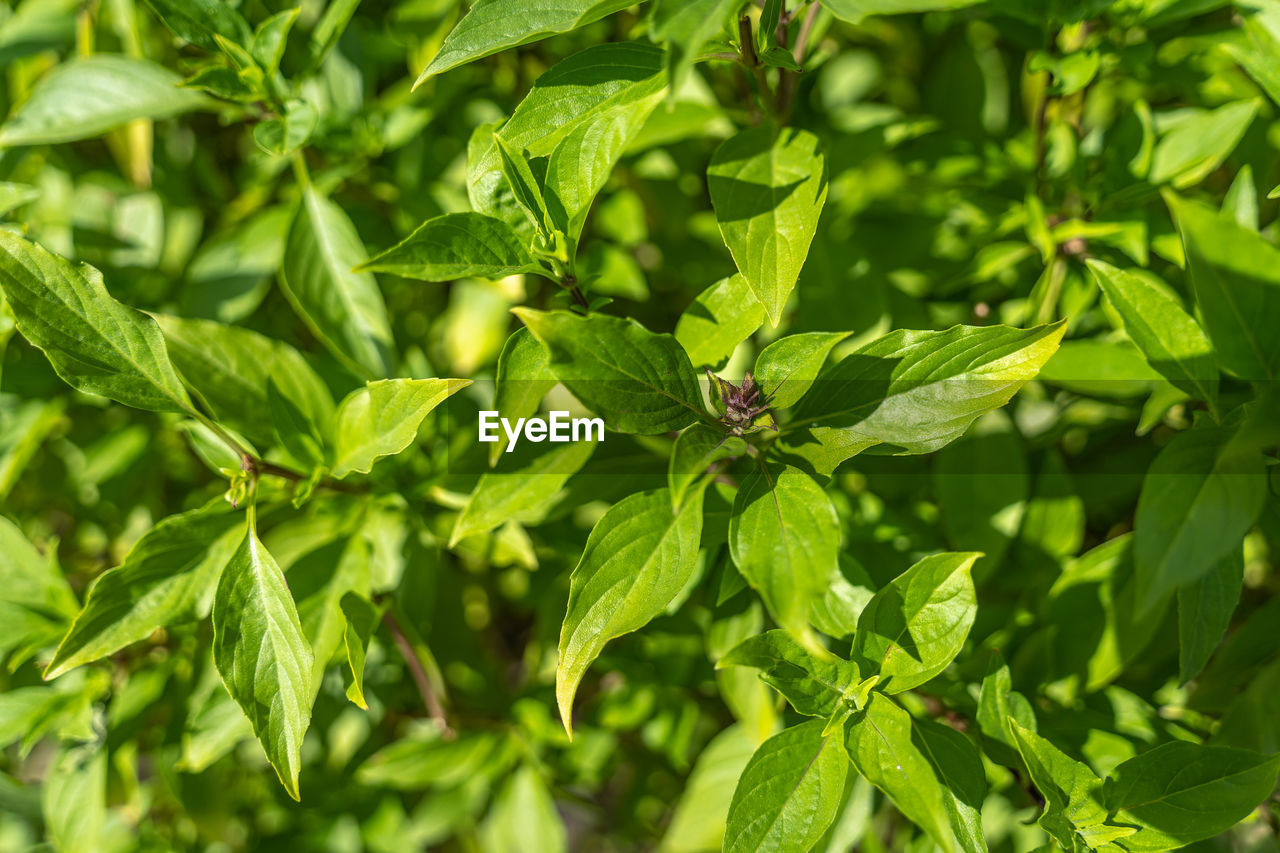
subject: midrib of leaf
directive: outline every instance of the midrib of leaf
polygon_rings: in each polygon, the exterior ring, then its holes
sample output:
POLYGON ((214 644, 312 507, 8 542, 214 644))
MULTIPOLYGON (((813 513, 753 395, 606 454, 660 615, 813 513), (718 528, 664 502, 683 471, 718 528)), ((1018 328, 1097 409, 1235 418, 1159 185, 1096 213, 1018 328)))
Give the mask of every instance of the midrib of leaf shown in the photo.
MULTIPOLYGON (((274 607, 264 607, 269 629, 259 644, 258 661, 262 660, 269 642, 270 665, 275 671, 281 704, 281 713, 286 716, 292 716, 291 706, 298 704, 298 695, 292 688, 291 674, 280 651, 288 646, 286 632, 274 607)), ((266 563, 261 559, 260 546, 252 523, 248 533, 250 540, 249 547, 253 572, 255 591, 262 601, 269 601, 272 591, 261 568, 266 563)), ((291 776, 300 770, 294 760, 294 755, 300 747, 289 724, 281 726, 286 745, 286 755, 291 776)), ((297 675, 301 678, 307 676, 299 666, 297 675)), ((256 684, 259 673, 255 671, 253 679, 256 684)), ((268 721, 272 714, 268 708, 268 721)))
MULTIPOLYGON (((326 229, 321 228, 320 206, 321 198, 314 189, 308 189, 304 196, 304 205, 323 265, 335 281, 342 278, 347 271, 342 269, 338 263, 331 239, 326 229)), ((371 332, 378 331, 377 339, 385 342, 380 330, 373 329, 363 309, 357 309, 346 286, 332 287, 349 316, 356 319, 362 331, 371 332)), ((342 347, 334 348, 342 354, 342 360, 355 368, 358 376, 364 376, 368 370, 344 351, 348 342, 344 342, 342 347)), ((330 338, 329 334, 321 330, 309 311, 304 309, 300 312, 314 333, 323 338, 330 338)))

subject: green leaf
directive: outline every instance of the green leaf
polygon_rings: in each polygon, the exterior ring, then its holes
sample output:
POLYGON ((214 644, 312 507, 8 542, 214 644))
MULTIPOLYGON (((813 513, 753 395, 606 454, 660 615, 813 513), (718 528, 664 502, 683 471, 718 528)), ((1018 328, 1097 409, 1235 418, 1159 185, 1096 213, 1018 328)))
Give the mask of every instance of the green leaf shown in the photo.
MULTIPOLYGON (((523 326, 510 336, 499 355, 496 372, 493 409, 513 422, 536 414, 544 398, 558 382, 550 368, 547 349, 523 326)), ((490 466, 496 464, 510 441, 503 431, 490 450, 490 466)))
POLYGON ((311 717, 313 655, 301 628, 297 610, 281 569, 258 539, 253 509, 250 505, 246 534, 220 577, 213 605, 214 661, 226 687, 250 721, 253 730, 284 787, 293 799, 300 800, 298 784, 301 744, 311 717))
POLYGON ((860 615, 851 653, 863 672, 880 674, 880 688, 889 693, 898 693, 923 684, 942 672, 962 649, 976 616, 977 606, 971 570, 980 553, 942 553, 923 558, 876 593, 860 615))
MULTIPOLYGON (((660 49, 637 41, 592 46, 562 61, 541 75, 498 133, 508 145, 534 161, 550 157, 563 140, 585 125, 595 125, 614 111, 648 98, 664 86, 664 54, 660 49)), ((481 126, 472 137, 468 150, 468 194, 474 210, 500 218, 518 229, 529 228, 527 215, 515 200, 503 172, 501 158, 490 126, 481 126)))
POLYGON ((1090 259, 1087 263, 1100 287, 1121 316, 1127 334, 1141 350, 1149 363, 1177 387, 1195 397, 1216 407, 1218 385, 1218 372, 1212 345, 1199 325, 1182 307, 1171 291, 1158 285, 1150 273, 1123 271, 1100 260, 1090 259))
POLYGON ((980 690, 976 718, 983 734, 1012 751, 1002 756, 1002 760, 1015 758, 1019 747, 1010 726, 1010 720, 1033 732, 1037 731, 1037 723, 1032 706, 1025 696, 1013 690, 1010 670, 998 650, 993 650, 980 690))
POLYGON ((348 667, 343 677, 347 679, 346 696, 354 704, 362 709, 368 709, 364 691, 364 677, 366 653, 370 639, 377 625, 379 610, 362 595, 348 590, 340 600, 340 608, 346 621, 343 639, 348 667))
POLYGON ((256 28, 249 46, 251 54, 267 75, 274 74, 278 69, 286 48, 288 35, 301 12, 300 7, 285 10, 270 16, 261 22, 256 28))
POLYGON ((634 0, 576 0, 563 4, 550 3, 545 0, 478 0, 447 36, 435 56, 415 81, 415 88, 431 77, 461 65, 506 49, 542 39, 550 35, 570 31, 594 22, 634 4, 634 0))
POLYGON ((811 623, 821 632, 835 638, 849 637, 856 631, 857 621, 862 611, 873 596, 873 584, 865 569, 852 558, 841 554, 839 566, 833 568, 827 580, 827 587, 821 598, 813 603, 810 610, 811 623), (854 576, 853 581, 846 575, 851 572, 854 576))
POLYGON ((1280 250, 1258 234, 1222 217, 1218 212, 1204 205, 1168 195, 1166 199, 1181 236, 1196 301, 1219 362, 1224 369, 1245 380, 1275 379, 1280 373, 1280 337, 1272 333, 1280 322, 1280 250))
POLYGON ((778 443, 782 458, 786 461, 813 473, 829 477, 842 463, 864 451, 876 446, 880 443, 874 438, 858 434, 850 430, 828 427, 807 427, 792 431, 784 428, 784 438, 778 443))
POLYGON ((313 70, 320 67, 346 29, 361 0, 331 0, 327 3, 324 13, 311 33, 311 42, 308 50, 309 58, 308 69, 313 70))
POLYGON ((787 729, 772 737, 759 747, 743 771, 731 801, 723 847, 726 853, 807 850, 813 847, 834 820, 843 800, 843 791, 849 763, 839 735, 823 736, 823 720, 813 720, 787 729))
POLYGON ((145 0, 147 4, 170 30, 184 40, 209 51, 220 50, 214 34, 238 44, 246 44, 249 40, 249 27, 234 6, 224 0, 145 0))
POLYGON ((747 451, 746 442, 741 438, 729 435, 721 430, 704 423, 698 423, 688 428, 679 435, 672 450, 668 465, 668 484, 676 509, 680 507, 686 492, 715 462, 734 456, 744 455, 747 451))
POLYGON ((686 354, 671 335, 651 333, 634 320, 595 314, 585 317, 566 311, 544 312, 515 307, 514 312, 549 352, 551 371, 587 408, 603 417, 610 430, 647 435, 682 429, 705 415, 699 382, 686 354))
POLYGON ((87 265, 78 266, 8 231, 0 231, 0 286, 13 313, 19 332, 47 355, 59 377, 78 390, 107 397, 133 407, 160 412, 191 412, 191 402, 170 361, 161 331, 152 318, 115 300, 107 291, 99 271, 87 265))
POLYGON ((775 139, 771 128, 763 127, 745 130, 719 146, 708 168, 709 189, 720 231, 739 269, 775 327, 780 321, 783 309, 793 289, 807 255, 827 193, 826 164, 817 138, 807 131, 784 128, 775 139))
POLYGON ((359 268, 425 281, 448 281, 468 277, 499 279, 513 274, 539 271, 522 240, 504 221, 483 214, 469 212, 442 215, 426 221, 401 242, 377 255, 359 268))
POLYGON ((771 409, 787 408, 798 403, 813 384, 832 349, 850 334, 846 332, 813 332, 789 335, 775 341, 764 348, 756 359, 754 373, 757 384, 769 398, 771 409))
POLYGON ((220 575, 243 536, 240 514, 231 512, 224 500, 218 499, 208 506, 163 519, 137 541, 120 565, 100 575, 90 590, 83 608, 64 637, 43 676, 50 680, 76 667, 106 657, 168 625, 200 619, 208 612, 212 593, 220 575))
POLYGON ((972 853, 974 849, 959 844, 951 827, 950 815, 957 812, 953 794, 940 782, 933 764, 917 743, 918 737, 911 716, 883 693, 872 692, 865 708, 852 716, 845 724, 845 744, 848 755, 860 774, 890 798, 901 813, 924 830, 945 853, 963 850, 972 853))
POLYGON ((42 811, 50 843, 60 853, 97 853, 104 849, 104 831, 108 813, 107 800, 108 752, 104 744, 60 749, 52 761, 42 792, 42 811))
POLYGON ((470 384, 470 380, 452 379, 391 379, 370 382, 350 394, 340 403, 334 416, 334 454, 331 475, 340 479, 353 472, 368 473, 378 458, 398 454, 412 443, 423 420, 439 404, 453 394, 470 384))
POLYGON ((1170 182, 1175 188, 1185 188, 1197 184, 1220 165, 1235 148, 1256 115, 1261 102, 1255 99, 1227 104, 1214 110, 1196 110, 1181 118, 1156 144, 1149 181, 1155 184, 1170 182))
POLYGON ((595 112, 589 120, 579 121, 564 135, 551 153, 546 166, 545 186, 549 221, 563 229, 573 245, 580 236, 592 201, 608 179, 613 167, 639 132, 650 114, 662 98, 661 78, 646 88, 655 90, 646 95, 619 99, 595 112))
POLYGON ((569 479, 584 466, 595 448, 594 442, 571 442, 535 449, 531 444, 523 453, 519 450, 504 456, 496 469, 482 475, 456 520, 450 539, 451 547, 470 535, 489 531, 511 520, 526 523, 540 522, 550 503, 560 492, 569 479))
POLYGON ((718 367, 728 360, 737 346, 759 328, 765 320, 764 310, 740 273, 723 279, 702 291, 682 314, 677 322, 674 334, 677 341, 685 348, 693 365, 718 367))
POLYGON ((33 185, 6 181, 0 181, 0 215, 5 215, 41 197, 41 190, 33 185))
POLYGON ((1237 174, 1223 200, 1220 213, 1224 216, 1234 221, 1243 228, 1257 232, 1259 228, 1258 194, 1250 164, 1245 164, 1237 174))
POLYGON ((964 436, 937 452, 933 468, 933 484, 942 514, 942 524, 948 546, 956 550, 982 551, 986 557, 979 563, 979 579, 998 570, 1013 539, 1019 532, 1031 486, 1024 443, 1010 417, 1002 410, 994 410, 980 417, 964 436))
POLYGON ((1142 607, 1138 594, 1139 588, 1134 578, 1134 535, 1124 534, 1107 541, 1065 564, 1048 592, 1041 612, 1044 625, 1071 625, 1070 631, 1052 630, 1049 639, 1053 673, 1063 678, 1057 687, 1069 696, 1077 690, 1094 691, 1106 685, 1122 673, 1127 665, 1140 655, 1160 627, 1168 598, 1158 602, 1154 608, 1142 607))
POLYGON ((789 466, 775 464, 752 471, 742 482, 735 499, 729 526, 729 546, 735 564, 762 599, 779 624, 805 643, 810 636, 808 617, 811 604, 821 596, 832 568, 836 566, 841 531, 835 509, 828 494, 804 472, 789 466))
POLYGON ((1176 591, 1179 586, 1197 581, 1238 545, 1260 514, 1268 492, 1261 453, 1237 441, 1237 429, 1221 427, 1200 427, 1177 434, 1159 453, 1144 478, 1135 518, 1135 563, 1140 602, 1145 609, 1176 591))
POLYGON ((287 155, 302 148, 308 141, 316 129, 319 117, 316 107, 308 101, 293 99, 286 102, 282 114, 277 118, 269 119, 255 125, 253 129, 253 139, 265 152, 278 156, 287 155))
POLYGON ((716 667, 735 666, 751 667, 761 671, 760 678, 784 696, 798 713, 825 720, 866 700, 866 694, 857 665, 831 655, 820 657, 801 647, 785 630, 771 630, 745 640, 733 648, 719 660, 716 667))
POLYGON ((1179 682, 1185 683, 1196 676, 1204 667, 1226 633, 1242 592, 1244 568, 1240 551, 1236 550, 1223 559, 1212 569, 1193 583, 1182 585, 1178 590, 1179 660, 1179 682))
POLYGON ((740 9, 746 4, 746 0, 657 0, 652 8, 650 38, 665 47, 669 58, 668 65, 672 91, 676 90, 687 80, 699 54, 707 42, 726 31, 740 9))
POLYGON ((493 133, 493 139, 498 152, 503 174, 517 202, 524 211, 535 230, 544 235, 549 235, 558 228, 563 229, 566 221, 562 218, 553 223, 543 192, 542 186, 532 172, 531 166, 522 151, 514 149, 497 133, 493 133))
POLYGON ((479 836, 483 839, 485 853, 522 853, 535 850, 541 853, 564 853, 568 848, 565 826, 557 809, 551 792, 537 770, 529 765, 523 765, 507 778, 495 796, 487 818, 480 828, 479 836))
POLYGON ((1109 824, 1107 811, 1101 804, 1102 782, 1089 767, 1067 756, 1049 741, 1011 720, 1009 725, 1029 773, 1031 781, 1044 798, 1044 810, 1037 823, 1066 849, 1078 849, 1081 844, 1087 849, 1095 849, 1115 840, 1132 836, 1135 830, 1132 826, 1117 826, 1109 824))
POLYGON ((389 374, 389 352, 394 344, 383 298, 372 273, 352 271, 367 260, 365 249, 350 219, 336 204, 307 186, 302 192, 302 203, 287 238, 281 273, 282 289, 296 311, 326 348, 358 375, 381 377, 389 374))
POLYGON ((572 731, 572 703, 583 675, 608 641, 639 629, 662 612, 688 581, 695 570, 702 527, 702 492, 689 495, 679 513, 673 512, 669 490, 663 489, 632 494, 610 508, 592 530, 581 558, 571 575, 568 605, 560 636, 556 684, 557 701, 566 731, 572 731))
POLYGON ((78 609, 76 597, 59 570, 53 553, 46 557, 37 552, 18 527, 7 518, 0 516, 0 623, 6 627, 0 634, 0 656, 13 652, 9 666, 16 666, 23 658, 57 641, 78 609))
POLYGON ((273 378, 269 379, 267 389, 267 412, 271 420, 275 442, 287 452, 303 468, 313 470, 323 466, 327 459, 326 441, 324 432, 331 420, 333 408, 332 399, 328 399, 327 416, 307 414, 289 395, 282 391, 273 378))
POLYGON ((208 320, 182 318, 169 315, 156 315, 156 319, 164 333, 174 365, 222 423, 242 433, 256 443, 271 444, 276 425, 271 406, 269 389, 272 384, 311 423, 325 425, 332 416, 334 404, 328 388, 304 356, 291 346, 253 331, 208 320))
POLYGON ((955 729, 932 720, 912 719, 915 744, 931 764, 935 774, 944 791, 943 801, 951 828, 962 850, 983 853, 988 849, 982 827, 981 811, 987 792, 987 785, 982 756, 977 747, 963 734, 955 729))
POLYGON ((1273 793, 1280 768, 1280 755, 1265 755, 1246 750, 1212 747, 1182 741, 1160 745, 1117 766, 1106 782, 1101 796, 1113 822, 1141 827, 1136 833, 1124 839, 1124 848, 1135 851, 1175 849, 1220 834, 1245 818, 1273 793))
POLYGON ((132 120, 166 118, 207 106, 210 102, 195 91, 179 87, 180 78, 169 70, 144 59, 111 54, 97 54, 68 60, 59 64, 38 82, 29 96, 0 128, 0 146, 9 147, 69 142, 96 137, 132 120))
POLYGON ((981 0, 821 0, 823 6, 839 19, 855 24, 860 24, 867 15, 890 15, 963 8, 981 2, 981 0))
MULTIPOLYGON (((880 442, 913 454, 935 451, 961 435, 979 415, 1005 404, 1055 352, 1066 328, 1062 323, 1021 330, 1003 326, 975 327, 957 326, 944 332, 899 330, 862 347, 827 369, 796 408, 788 432, 802 425, 822 426, 845 433, 844 438, 856 444, 880 442)), ((814 435, 807 441, 827 441, 814 435)))
POLYGON ((737 782, 758 745, 746 732, 741 724, 736 723, 719 732, 700 753, 676 806, 660 848, 663 853, 703 853, 720 849, 725 832, 728 811, 737 782))

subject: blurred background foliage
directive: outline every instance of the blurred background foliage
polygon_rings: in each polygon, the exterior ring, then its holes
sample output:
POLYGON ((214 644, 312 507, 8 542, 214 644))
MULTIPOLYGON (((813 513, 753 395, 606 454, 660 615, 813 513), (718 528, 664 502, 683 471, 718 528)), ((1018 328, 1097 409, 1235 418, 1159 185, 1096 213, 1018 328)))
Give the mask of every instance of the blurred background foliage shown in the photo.
MULTIPOLYGON (((1186 298, 1183 249, 1159 191, 1168 188, 1220 207, 1274 240, 1280 5, 1213 0, 992 0, 956 10, 845 21, 818 15, 791 119, 821 137, 830 173, 830 199, 781 330, 763 327, 720 372, 731 376, 780 331, 852 330, 851 347, 893 329, 1068 320, 1067 340, 1040 380, 954 445, 928 458, 857 457, 838 472, 832 494, 843 521, 845 576, 868 595, 927 551, 982 549, 973 650, 916 701, 921 713, 970 715, 990 648, 1001 648, 1054 738, 1102 773, 1159 737, 1203 737, 1225 717, 1237 744, 1270 751, 1280 746, 1275 630, 1277 502, 1269 498, 1242 551, 1244 591, 1225 644, 1191 686, 1178 687, 1174 612, 1133 645, 1113 640, 1131 626, 1113 602, 1113 564, 1072 560, 1129 529, 1147 465, 1196 408, 1147 367, 1082 263, 1086 257, 1152 270, 1186 298)), ((715 671, 712 660, 764 623, 759 603, 745 596, 717 604, 719 556, 712 550, 683 607, 609 646, 583 687, 572 744, 553 715, 555 647, 569 576, 591 524, 618 495, 661 481, 648 440, 610 436, 585 471, 536 523, 512 523, 444 547, 475 474, 449 471, 483 393, 424 424, 417 450, 372 476, 380 500, 357 520, 339 495, 318 498, 286 523, 264 516, 265 537, 304 612, 358 527, 397 612, 432 662, 457 739, 432 728, 394 638, 380 631, 369 648, 366 713, 347 702, 339 670, 328 670, 303 752, 305 793, 300 805, 285 796, 210 664, 207 622, 165 629, 109 661, 41 687, 41 650, 5 643, 0 717, 0 849, 409 851, 717 850, 734 779, 783 711, 749 671, 715 671), (56 783, 65 743, 105 737, 105 789, 56 783), (38 710, 4 699, 38 687, 38 710), (76 846, 86 816, 97 823, 91 846, 76 846)), ((203 73, 223 97, 200 95, 164 116, 59 139, 23 139, 21 123, 0 129, 0 216, 51 250, 98 267, 116 298, 145 310, 238 325, 294 344, 339 395, 358 383, 299 320, 275 282, 299 188, 288 155, 269 150, 291 127, 251 92, 238 101, 221 54, 173 35, 149 5, 131 0, 23 0, 0 8, 3 111, 11 114, 73 57, 112 53, 152 60, 176 82, 203 73)), ((464 10, 455 0, 363 0, 345 24, 319 0, 303 0, 279 67, 301 112, 290 119, 313 183, 345 210, 370 254, 394 244, 429 216, 468 209, 465 160, 472 133, 507 116, 542 72, 589 44, 648 37, 646 6, 412 84, 464 10)), ((0 510, 61 569, 77 596, 159 519, 217 497, 227 485, 194 454, 176 420, 69 391, 0 313, 0 510)), ((582 244, 590 290, 655 331, 674 331, 694 296, 734 270, 708 202, 705 167, 718 142, 761 118, 736 65, 705 61, 637 137, 595 205, 582 244)), ((428 284, 379 275, 397 345, 393 375, 491 377, 518 304, 543 305, 553 286, 536 278, 428 284)), ((929 849, 865 782, 850 782, 843 816, 817 849, 929 849)), ((992 850, 1025 850, 1042 842, 1033 801, 1007 770, 989 765, 995 786, 983 815, 992 850)), ((1252 821, 1206 848, 1277 850, 1268 821, 1252 821)), ((245 0, 238 11, 254 27, 290 4, 245 0)), ((1223 382, 1224 401, 1252 396, 1245 383, 1223 382)), ((708 496, 708 527, 728 509, 708 496)))

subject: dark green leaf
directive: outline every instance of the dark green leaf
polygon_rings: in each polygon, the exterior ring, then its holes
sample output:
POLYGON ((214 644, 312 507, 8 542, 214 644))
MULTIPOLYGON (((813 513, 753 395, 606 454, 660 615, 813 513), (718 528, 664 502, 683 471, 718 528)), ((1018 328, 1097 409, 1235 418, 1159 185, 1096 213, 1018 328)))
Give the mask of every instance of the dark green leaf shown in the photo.
POLYGON ((1165 850, 1184 846, 1220 834, 1244 818, 1273 793, 1280 768, 1280 756, 1180 742, 1163 744, 1121 764, 1112 772, 1103 789, 1102 799, 1114 823, 1141 827, 1123 841, 1128 850, 1165 850))
POLYGON ((1179 388, 1211 405, 1217 404, 1218 374, 1212 346, 1197 322, 1186 313, 1169 290, 1160 286, 1149 273, 1124 271, 1098 260, 1089 260, 1089 267, 1103 291, 1122 317, 1126 332, 1142 351, 1150 364, 1179 388))
POLYGON ((388 273, 426 281, 447 281, 467 277, 497 279, 523 272, 534 272, 538 269, 522 240, 504 221, 477 213, 454 213, 427 220, 402 241, 363 264, 361 269, 388 273))
POLYGON ((786 631, 772 630, 745 640, 722 657, 716 666, 745 666, 760 670, 762 679, 784 696, 798 713, 828 719, 846 709, 854 709, 860 699, 865 700, 865 690, 860 683, 862 679, 855 664, 830 655, 819 656, 804 649, 786 631))
POLYGON ((609 429, 627 433, 652 434, 681 429, 705 415, 698 381, 688 358, 678 343, 668 334, 653 334, 635 321, 595 314, 585 318, 567 311, 544 312, 521 308, 512 310, 549 351, 551 371, 590 409, 603 417, 609 429))

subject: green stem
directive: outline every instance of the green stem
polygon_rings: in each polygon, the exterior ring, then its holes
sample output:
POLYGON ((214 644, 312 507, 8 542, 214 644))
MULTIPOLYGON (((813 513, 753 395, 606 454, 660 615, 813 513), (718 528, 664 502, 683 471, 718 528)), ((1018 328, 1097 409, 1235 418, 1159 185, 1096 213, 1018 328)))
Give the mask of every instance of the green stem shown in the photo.
POLYGON ((301 151, 299 150, 293 152, 290 158, 291 164, 297 181, 301 189, 305 190, 309 190, 312 185, 308 169, 301 151))

